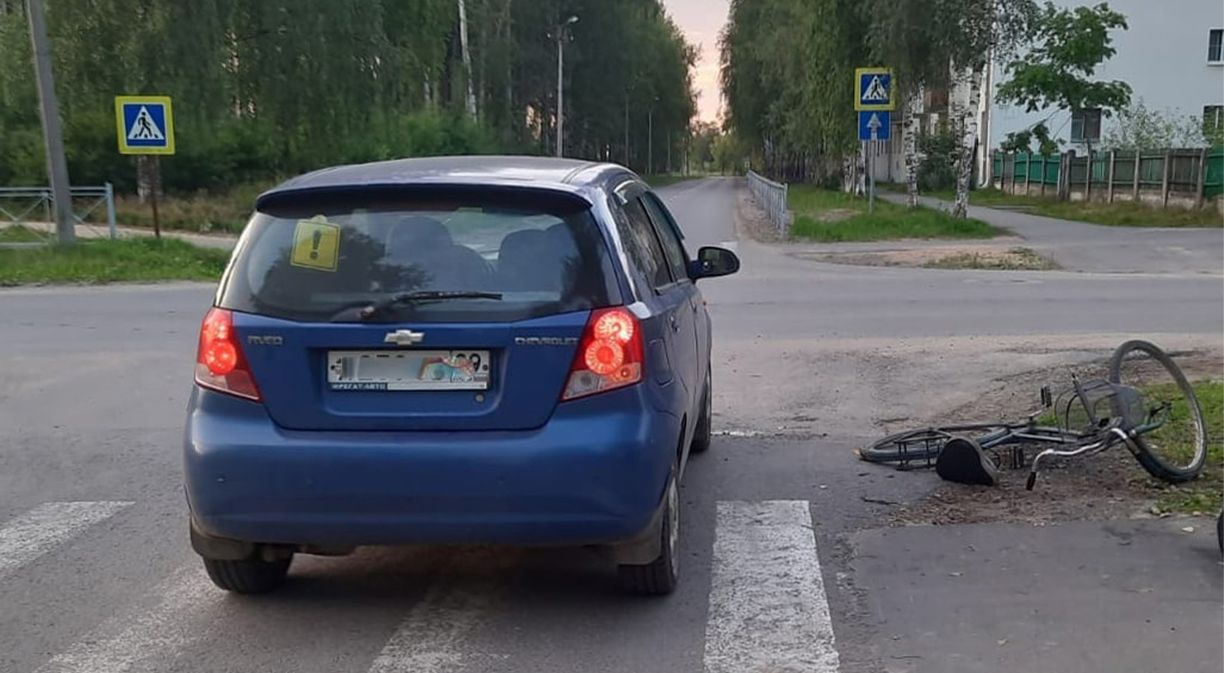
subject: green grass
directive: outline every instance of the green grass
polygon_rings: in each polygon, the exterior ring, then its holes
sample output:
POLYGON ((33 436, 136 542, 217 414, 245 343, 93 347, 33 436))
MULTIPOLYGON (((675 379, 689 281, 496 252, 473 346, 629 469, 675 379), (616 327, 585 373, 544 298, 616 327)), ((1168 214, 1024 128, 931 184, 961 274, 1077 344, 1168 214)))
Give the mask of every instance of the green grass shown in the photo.
POLYGON ((1009 250, 1005 256, 984 255, 979 253, 967 252, 941 258, 924 264, 924 268, 955 269, 1010 270, 1051 270, 1059 268, 1054 262, 1041 256, 1029 248, 1016 247, 1009 250))
POLYGON ((49 240, 53 236, 49 233, 39 232, 20 225, 7 226, 9 227, 0 228, 0 243, 30 243, 43 242, 49 240))
MULTIPOLYGON (((1207 447, 1205 464, 1198 479, 1182 484, 1167 484, 1152 478, 1147 481, 1159 490, 1155 512, 1217 514, 1224 503, 1224 381, 1200 381, 1193 384, 1195 395, 1203 412, 1206 425, 1207 447)), ((1149 445, 1159 447, 1160 454, 1176 462, 1187 462, 1193 451, 1193 429, 1187 408, 1174 385, 1170 383, 1145 387, 1143 392, 1150 398, 1175 400, 1168 419, 1164 426, 1146 435, 1149 445)), ((1036 420, 1039 425, 1060 426, 1060 421, 1053 412, 1047 412, 1036 420)), ((1080 411, 1072 414, 1071 425, 1075 426, 1084 421, 1086 415, 1080 411)))
MULTIPOLYGON (((1156 505, 1160 511, 1213 514, 1219 511, 1224 500, 1224 382, 1218 381, 1194 383, 1195 394, 1204 414, 1207 436, 1207 454, 1203 471, 1197 480, 1177 485, 1162 485, 1162 493, 1156 505)), ((1165 425, 1146 436, 1149 444, 1158 447, 1160 454, 1176 461, 1186 461, 1192 453, 1192 426, 1186 406, 1175 402, 1165 425)), ((1158 398, 1179 399, 1172 384, 1148 388, 1145 392, 1158 398)))
MULTIPOLYGON (((276 183, 270 182, 260 182, 242 185, 223 192, 201 192, 183 195, 166 194, 159 200, 159 216, 161 227, 166 230, 177 230, 207 233, 211 232, 238 233, 244 228, 251 214, 257 196, 276 183)), ((152 204, 142 203, 133 195, 119 195, 116 199, 116 219, 119 225, 153 228, 152 204)))
POLYGON ((796 216, 791 231, 794 237, 824 242, 870 241, 910 238, 931 239, 981 239, 1000 235, 1001 231, 979 220, 954 218, 945 212, 924 208, 913 210, 877 199, 874 213, 869 214, 867 200, 838 191, 828 190, 809 185, 791 185, 789 193, 789 206, 796 216))
MULTIPOLYGON (((1196 210, 1173 207, 1161 209, 1131 202, 1100 203, 1062 201, 1047 197, 1010 195, 996 189, 978 189, 970 193, 970 204, 988 207, 1023 207, 1025 212, 1054 218, 1081 221, 1112 226, 1191 227, 1224 227, 1224 218, 1217 211, 1209 209, 1196 210)), ((950 201, 956 196, 951 189, 923 194, 931 197, 950 201)))
POLYGON ((229 255, 227 251, 201 248, 173 239, 132 238, 119 240, 81 241, 70 247, 53 246, 18 249, 0 249, 0 286, 59 283, 99 284, 119 281, 216 280, 223 270, 229 255))

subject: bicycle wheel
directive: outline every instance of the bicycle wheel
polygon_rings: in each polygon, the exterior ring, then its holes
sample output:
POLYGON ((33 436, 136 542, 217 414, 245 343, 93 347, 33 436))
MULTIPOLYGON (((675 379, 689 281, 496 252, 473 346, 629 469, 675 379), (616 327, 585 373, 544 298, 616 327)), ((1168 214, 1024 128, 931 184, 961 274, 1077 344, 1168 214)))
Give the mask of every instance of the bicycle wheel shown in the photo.
POLYGON ((933 461, 939 454, 947 440, 958 434, 964 434, 971 431, 975 435, 983 435, 1001 426, 992 424, 970 424, 964 425, 933 427, 904 431, 884 438, 870 445, 855 450, 861 459, 870 462, 907 464, 913 461, 933 461))
MULTIPOLYGON (((1158 347, 1148 341, 1134 340, 1122 344, 1114 353, 1110 363, 1109 381, 1142 392, 1145 414, 1164 421, 1148 432, 1140 432, 1133 437, 1138 462, 1153 476, 1171 483, 1180 483, 1196 478, 1202 470, 1205 460, 1207 439, 1203 414, 1193 389, 1176 363, 1158 347)), ((1122 411, 1123 416, 1132 415, 1122 411)))
POLYGON ((926 428, 922 429, 906 431, 889 436, 870 445, 856 450, 862 460, 879 463, 905 463, 915 460, 932 460, 937 457, 944 444, 952 435, 935 428, 926 428))

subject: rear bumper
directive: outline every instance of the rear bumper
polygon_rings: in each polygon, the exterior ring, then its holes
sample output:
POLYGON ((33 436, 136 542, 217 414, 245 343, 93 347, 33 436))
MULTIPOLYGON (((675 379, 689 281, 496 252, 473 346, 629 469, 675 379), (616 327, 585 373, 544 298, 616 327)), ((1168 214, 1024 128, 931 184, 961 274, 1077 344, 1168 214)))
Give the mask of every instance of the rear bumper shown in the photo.
POLYGON ((184 440, 186 489, 194 526, 204 535, 258 543, 323 546, 423 543, 602 544, 627 540, 648 527, 665 488, 680 430, 680 418, 652 409, 639 386, 561 405, 547 424, 537 430, 506 432, 301 432, 279 429, 258 404, 199 389, 193 392, 184 440))

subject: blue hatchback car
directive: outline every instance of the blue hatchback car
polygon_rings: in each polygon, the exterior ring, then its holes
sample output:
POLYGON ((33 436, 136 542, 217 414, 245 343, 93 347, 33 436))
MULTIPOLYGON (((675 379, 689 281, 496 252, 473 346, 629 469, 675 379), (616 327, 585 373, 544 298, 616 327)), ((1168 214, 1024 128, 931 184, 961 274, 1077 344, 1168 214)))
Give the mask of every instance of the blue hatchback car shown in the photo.
POLYGON ((679 228, 661 201, 632 172, 614 165, 538 158, 466 157, 405 160, 327 169, 295 178, 260 196, 202 326, 184 441, 191 542, 217 586, 240 593, 266 592, 282 584, 295 553, 341 555, 363 545, 434 543, 601 546, 610 549, 625 589, 644 594, 668 594, 677 583, 678 486, 688 455, 709 447, 711 417, 711 323, 696 280, 735 273, 740 264, 733 252, 708 246, 689 258, 679 228))

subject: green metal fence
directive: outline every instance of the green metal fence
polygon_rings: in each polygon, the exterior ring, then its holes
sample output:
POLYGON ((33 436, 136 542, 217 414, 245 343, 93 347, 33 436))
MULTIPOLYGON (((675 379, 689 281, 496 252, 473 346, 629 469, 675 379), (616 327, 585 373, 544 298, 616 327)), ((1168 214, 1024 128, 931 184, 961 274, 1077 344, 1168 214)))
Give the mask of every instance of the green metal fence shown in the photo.
POLYGON ((1095 152, 1090 155, 1078 156, 1073 152, 1062 155, 1040 155, 1023 152, 1012 153, 994 152, 991 163, 993 181, 1005 190, 1054 195, 1064 199, 1070 198, 1070 192, 1113 200, 1116 193, 1129 194, 1131 199, 1137 199, 1142 192, 1148 199, 1160 197, 1168 204, 1170 194, 1201 201, 1224 195, 1224 148, 1218 147, 1206 153, 1202 150, 1171 150, 1151 152, 1095 152))
POLYGON ((1016 182, 1022 184, 1028 184, 1035 183, 1040 184, 1057 185, 1060 160, 1058 155, 1039 155, 1027 153, 1004 154, 996 153, 996 165, 1001 167, 1006 159, 1010 158, 1011 167, 1007 173, 1008 177, 1015 176, 1016 182))
POLYGON ((1209 155, 1206 167, 1203 188, 1204 197, 1212 198, 1224 194, 1224 148, 1215 148, 1209 155))

